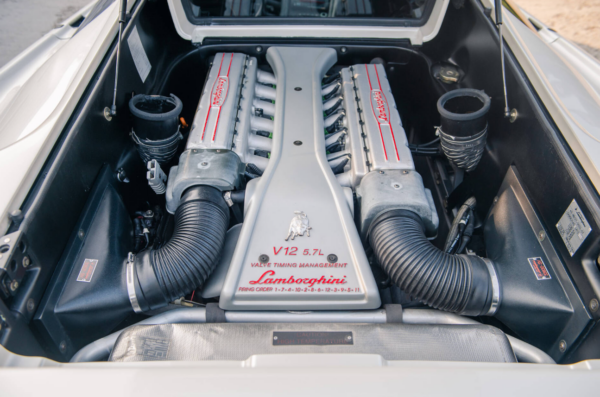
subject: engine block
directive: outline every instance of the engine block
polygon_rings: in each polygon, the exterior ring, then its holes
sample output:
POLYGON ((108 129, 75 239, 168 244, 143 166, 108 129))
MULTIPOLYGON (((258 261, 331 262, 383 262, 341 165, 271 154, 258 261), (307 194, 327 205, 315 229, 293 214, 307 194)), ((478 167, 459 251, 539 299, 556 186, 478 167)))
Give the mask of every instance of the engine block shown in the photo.
POLYGON ((230 310, 306 310, 363 309, 380 307, 379 295, 363 246, 370 224, 378 214, 391 209, 407 209, 421 216, 429 232, 436 231, 437 219, 430 194, 415 171, 407 140, 383 65, 375 64, 348 66, 323 78, 337 60, 336 51, 330 48, 286 47, 270 47, 266 57, 274 74, 253 57, 237 53, 216 53, 197 110, 186 147, 177 166, 170 170, 166 196, 168 210, 174 213, 185 190, 194 185, 209 185, 225 192, 243 188, 244 173, 249 169, 259 170, 245 187, 244 217, 233 253, 227 253, 219 265, 220 285, 209 279, 206 289, 220 298, 220 307, 230 310), (354 220, 355 195, 361 208, 359 225, 354 220))

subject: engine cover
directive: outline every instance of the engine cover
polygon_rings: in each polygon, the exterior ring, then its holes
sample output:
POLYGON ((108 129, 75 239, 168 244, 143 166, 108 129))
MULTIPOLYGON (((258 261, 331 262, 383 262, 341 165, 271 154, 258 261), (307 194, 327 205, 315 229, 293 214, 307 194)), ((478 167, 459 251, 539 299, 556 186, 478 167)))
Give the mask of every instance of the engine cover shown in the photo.
POLYGON ((335 64, 337 57, 333 48, 296 48, 270 47, 267 53, 267 59, 276 75, 276 96, 271 155, 263 176, 252 181, 247 188, 246 212, 239 238, 220 297, 220 307, 229 310, 286 310, 370 309, 380 307, 379 294, 353 218, 351 188, 343 188, 337 180, 327 159, 325 143, 321 81, 328 69, 335 64))

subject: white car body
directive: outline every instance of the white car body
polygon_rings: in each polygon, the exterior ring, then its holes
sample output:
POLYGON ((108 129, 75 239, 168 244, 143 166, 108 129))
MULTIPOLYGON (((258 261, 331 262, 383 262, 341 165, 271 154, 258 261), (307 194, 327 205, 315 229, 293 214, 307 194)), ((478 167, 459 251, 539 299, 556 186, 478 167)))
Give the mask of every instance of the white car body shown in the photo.
MULTIPOLYGON (((592 395, 598 392, 600 381, 600 361, 591 360, 571 365, 453 363, 387 361, 377 355, 256 355, 244 361, 105 363, 62 364, 43 358, 19 356, 0 346, 0 395, 5 396, 42 394, 59 395, 143 395, 148 396, 205 394, 236 395, 242 394, 279 395, 396 395, 527 396, 534 395, 555 396, 571 394, 592 395)), ((0 70, 0 229, 4 234, 10 222, 9 214, 20 207, 40 172, 61 132, 65 127, 99 66, 107 55, 118 32, 118 2, 114 2, 75 35, 67 20, 64 26, 50 33, 0 70)), ((557 35, 546 30, 534 33, 508 11, 503 9, 506 42, 595 188, 600 191, 600 64, 557 35)), ((384 27, 268 26, 193 26, 187 21, 180 0, 168 0, 175 27, 182 38, 200 44, 208 37, 258 37, 403 38, 419 45, 437 36, 450 0, 438 0, 430 20, 422 28, 384 27)), ((90 11, 91 5, 79 12, 75 18, 90 11)), ((493 8, 493 0, 482 0, 488 7, 493 8)), ((136 1, 129 0, 129 9, 136 1)))

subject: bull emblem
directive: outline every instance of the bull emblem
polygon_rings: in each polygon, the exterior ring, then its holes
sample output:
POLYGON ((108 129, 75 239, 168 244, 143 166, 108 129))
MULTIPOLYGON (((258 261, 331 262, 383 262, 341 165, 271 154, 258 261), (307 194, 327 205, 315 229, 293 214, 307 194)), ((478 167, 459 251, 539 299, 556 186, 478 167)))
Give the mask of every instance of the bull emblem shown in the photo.
POLYGON ((307 215, 302 211, 294 211, 295 215, 292 219, 287 237, 286 236, 285 241, 287 241, 291 238, 293 240, 298 236, 303 236, 305 232, 309 238, 310 236, 310 230, 312 229, 309 225, 309 221, 307 215))

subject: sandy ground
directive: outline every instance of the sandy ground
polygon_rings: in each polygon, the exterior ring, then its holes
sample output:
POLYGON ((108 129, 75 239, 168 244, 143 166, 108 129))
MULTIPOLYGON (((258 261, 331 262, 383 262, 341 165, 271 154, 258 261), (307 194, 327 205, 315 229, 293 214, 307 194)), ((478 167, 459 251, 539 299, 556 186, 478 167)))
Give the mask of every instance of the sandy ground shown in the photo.
POLYGON ((513 0, 528 12, 558 32, 564 37, 575 43, 593 55, 600 60, 600 0, 513 0))
POLYGON ((0 67, 24 50, 52 29, 59 26, 60 22, 74 14, 78 10, 92 1, 90 0, 0 0, 0 67))

